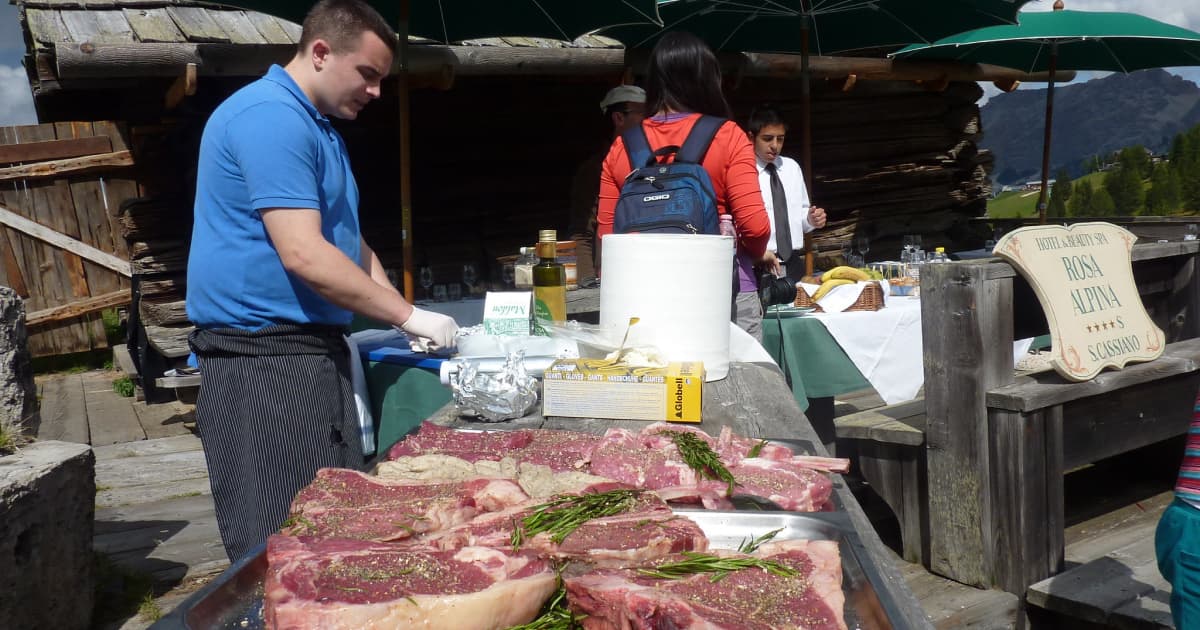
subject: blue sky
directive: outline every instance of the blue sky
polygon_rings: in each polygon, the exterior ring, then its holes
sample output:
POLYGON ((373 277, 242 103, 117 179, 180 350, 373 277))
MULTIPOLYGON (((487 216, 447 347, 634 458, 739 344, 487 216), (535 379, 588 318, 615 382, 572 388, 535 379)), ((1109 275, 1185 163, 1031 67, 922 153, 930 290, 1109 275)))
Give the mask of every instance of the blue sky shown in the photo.
MULTIPOLYGON (((28 82, 20 61, 24 51, 24 44, 17 18, 17 9, 6 0, 0 0, 0 126, 36 123, 28 82)), ((1067 0, 1068 9, 1099 11, 1125 11, 1137 13, 1196 31, 1200 31, 1200 0, 1158 0, 1154 1, 1116 0, 1067 0)), ((1200 67, 1167 69, 1200 84, 1200 67)), ((1036 0, 1024 6, 1024 11, 1043 11, 1051 9, 1054 0, 1036 0)), ((987 98, 999 92, 989 83, 983 84, 987 98)), ((1079 73, 1076 82, 1094 78, 1094 73, 1079 73)), ((1041 88, 1045 85, 1034 83, 1024 87, 1041 88)))

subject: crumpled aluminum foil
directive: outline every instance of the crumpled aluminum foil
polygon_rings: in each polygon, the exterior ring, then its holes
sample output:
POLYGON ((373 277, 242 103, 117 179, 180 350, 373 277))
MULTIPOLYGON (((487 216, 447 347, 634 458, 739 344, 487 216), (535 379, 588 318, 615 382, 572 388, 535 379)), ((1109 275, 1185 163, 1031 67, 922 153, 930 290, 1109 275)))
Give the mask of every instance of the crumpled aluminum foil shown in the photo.
POLYGON ((498 422, 522 417, 531 412, 538 402, 537 380, 526 373, 523 350, 508 355, 500 372, 486 373, 480 372, 478 364, 467 360, 460 369, 450 375, 450 386, 459 415, 475 417, 482 422, 498 422))

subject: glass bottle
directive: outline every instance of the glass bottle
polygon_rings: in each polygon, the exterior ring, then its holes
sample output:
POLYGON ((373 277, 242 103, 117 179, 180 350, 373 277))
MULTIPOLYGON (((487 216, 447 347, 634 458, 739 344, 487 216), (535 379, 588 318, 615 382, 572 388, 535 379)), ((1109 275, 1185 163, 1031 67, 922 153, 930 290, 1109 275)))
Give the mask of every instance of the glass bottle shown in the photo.
POLYGON ((539 262, 533 268, 534 304, 534 314, 537 319, 556 321, 566 321, 566 275, 564 266, 556 260, 557 254, 557 230, 540 230, 537 251, 539 262))

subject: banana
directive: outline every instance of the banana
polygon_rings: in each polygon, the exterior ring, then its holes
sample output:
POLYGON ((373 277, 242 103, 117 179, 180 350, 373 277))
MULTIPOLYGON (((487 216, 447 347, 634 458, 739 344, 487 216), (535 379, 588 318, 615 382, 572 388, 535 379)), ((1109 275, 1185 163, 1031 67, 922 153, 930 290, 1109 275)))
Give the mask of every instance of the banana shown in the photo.
POLYGON ((826 272, 822 277, 824 280, 835 279, 843 279, 855 281, 866 281, 871 279, 869 274, 860 269, 848 266, 838 266, 826 272))
POLYGON ((829 291, 838 286, 853 284, 855 284, 855 280, 845 279, 831 279, 825 281, 812 296, 812 299, 815 303, 825 296, 829 291))

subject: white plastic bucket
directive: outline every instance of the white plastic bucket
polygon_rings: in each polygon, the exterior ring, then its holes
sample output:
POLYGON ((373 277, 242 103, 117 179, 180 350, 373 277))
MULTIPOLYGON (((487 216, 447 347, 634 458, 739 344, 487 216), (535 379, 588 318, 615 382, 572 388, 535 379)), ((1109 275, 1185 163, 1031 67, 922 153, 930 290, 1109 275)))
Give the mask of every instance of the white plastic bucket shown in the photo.
POLYGON ((602 276, 600 302, 600 324, 615 337, 614 344, 619 343, 632 316, 641 320, 630 329, 628 346, 655 346, 671 361, 703 361, 707 381, 719 380, 727 376, 729 360, 729 325, 731 312, 734 239, 728 236, 656 234, 609 234, 602 241, 602 276))

